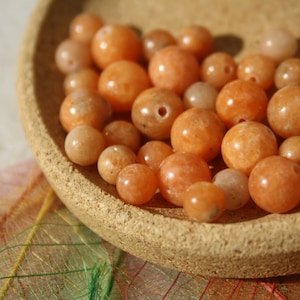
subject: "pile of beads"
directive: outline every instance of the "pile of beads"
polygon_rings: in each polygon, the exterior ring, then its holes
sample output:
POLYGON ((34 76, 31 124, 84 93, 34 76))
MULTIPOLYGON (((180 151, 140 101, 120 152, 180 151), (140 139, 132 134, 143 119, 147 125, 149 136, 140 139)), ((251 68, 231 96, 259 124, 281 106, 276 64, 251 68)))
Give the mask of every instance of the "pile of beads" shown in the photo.
POLYGON ((164 29, 156 29, 141 35, 134 28, 121 24, 105 24, 100 17, 90 13, 82 13, 74 18, 70 24, 69 37, 58 45, 55 56, 56 67, 65 75, 63 86, 66 95, 61 105, 59 119, 66 132, 65 152, 71 162, 84 166, 96 165, 100 176, 108 183, 114 185, 121 199, 128 204, 141 205, 151 200, 156 193, 160 193, 164 199, 177 207, 182 207, 188 218, 201 222, 213 222, 221 216, 224 210, 235 210, 241 208, 252 199, 259 207, 271 213, 285 213, 300 205, 300 59, 295 57, 297 46, 296 38, 286 29, 278 28, 267 31, 261 40, 260 52, 245 57, 238 63, 231 54, 214 50, 214 39, 210 31, 202 25, 186 26, 176 36, 164 29))

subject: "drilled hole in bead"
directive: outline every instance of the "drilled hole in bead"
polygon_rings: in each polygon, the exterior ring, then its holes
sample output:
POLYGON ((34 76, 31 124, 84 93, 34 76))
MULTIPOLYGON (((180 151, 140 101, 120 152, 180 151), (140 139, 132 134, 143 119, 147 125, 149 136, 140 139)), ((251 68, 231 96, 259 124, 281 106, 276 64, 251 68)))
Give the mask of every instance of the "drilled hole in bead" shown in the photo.
POLYGON ((251 77, 248 79, 252 82, 257 83, 257 81, 255 77, 251 77))
POLYGON ((295 175, 299 175, 300 177, 300 166, 298 165, 296 165, 292 168, 294 168, 294 172, 297 174, 295 175))
POLYGON ((165 117, 167 113, 167 109, 163 106, 161 107, 159 107, 158 112, 158 113, 161 117, 165 117))
POLYGON ((230 74, 231 72, 231 67, 229 66, 225 66, 224 69, 224 73, 226 74, 230 74))

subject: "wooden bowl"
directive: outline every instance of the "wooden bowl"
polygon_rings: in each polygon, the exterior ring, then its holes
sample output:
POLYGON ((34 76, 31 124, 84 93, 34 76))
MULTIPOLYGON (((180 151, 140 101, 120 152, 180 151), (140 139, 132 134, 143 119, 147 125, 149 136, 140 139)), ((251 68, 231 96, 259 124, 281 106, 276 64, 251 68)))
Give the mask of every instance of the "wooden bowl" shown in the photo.
POLYGON ((71 163, 66 157, 63 147, 65 134, 58 120, 59 106, 63 99, 62 76, 57 70, 54 63, 54 53, 58 43, 67 37, 69 21, 77 14, 83 11, 92 11, 102 16, 107 23, 116 22, 135 25, 145 31, 155 28, 167 28, 175 33, 184 25, 196 23, 207 26, 216 38, 216 49, 229 51, 239 59, 245 55, 257 51, 257 43, 262 32, 269 27, 282 26, 289 28, 296 36, 300 36, 300 19, 298 13, 299 4, 297 0, 282 1, 238 0, 190 0, 185 2, 170 0, 154 1, 122 0, 40 0, 28 25, 20 57, 17 88, 19 109, 26 136, 38 163, 52 186, 65 205, 86 225, 104 239, 116 246, 138 257, 157 264, 182 271, 200 275, 224 277, 246 278, 263 277, 292 274, 300 272, 300 214, 299 209, 287 214, 267 214, 250 204, 237 212, 227 213, 215 224, 200 224, 187 220, 180 208, 173 208, 156 199, 141 208, 124 204, 117 196, 115 188, 103 182, 94 167, 82 168, 71 163))

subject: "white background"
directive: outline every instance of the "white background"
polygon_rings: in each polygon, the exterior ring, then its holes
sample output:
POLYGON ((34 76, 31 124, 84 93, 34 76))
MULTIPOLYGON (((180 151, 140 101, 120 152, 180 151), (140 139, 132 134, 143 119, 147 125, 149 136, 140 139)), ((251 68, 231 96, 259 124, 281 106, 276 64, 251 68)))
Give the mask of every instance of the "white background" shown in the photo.
POLYGON ((0 169, 10 166, 33 157, 25 139, 17 108, 16 91, 16 70, 19 51, 23 36, 32 11, 38 0, 0 0, 0 169))

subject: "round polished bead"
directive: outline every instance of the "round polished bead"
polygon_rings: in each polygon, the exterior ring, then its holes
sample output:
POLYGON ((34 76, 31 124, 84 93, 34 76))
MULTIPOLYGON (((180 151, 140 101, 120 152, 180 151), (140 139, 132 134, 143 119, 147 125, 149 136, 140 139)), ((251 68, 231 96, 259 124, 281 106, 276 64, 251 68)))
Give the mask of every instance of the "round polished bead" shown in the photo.
POLYGON ((187 188, 192 184, 199 181, 211 181, 211 173, 207 162, 198 155, 192 153, 184 152, 176 152, 168 156, 162 161, 158 174, 159 189, 161 194, 166 200, 175 205, 181 207, 183 206, 183 195, 187 188))
POLYGON ((208 83, 200 81, 198 81, 188 87, 185 92, 183 96, 183 102, 186 109, 194 107, 196 107, 208 110, 215 111, 215 107, 216 99, 218 94, 218 90, 215 87, 208 83))
POLYGON ((278 149, 276 137, 270 128, 261 123, 253 121, 246 121, 237 124, 229 129, 224 136, 221 147, 222 156, 227 166, 241 171, 248 175, 249 175, 254 166, 262 159, 268 156, 277 154, 278 149))
POLYGON ((91 42, 91 51, 94 61, 99 68, 103 69, 113 62, 120 60, 138 61, 141 55, 142 51, 142 45, 140 39, 134 30, 133 30, 127 26, 120 24, 112 24, 110 25, 106 25, 100 28, 96 33, 93 38, 91 42))
POLYGON ((206 57, 202 62, 200 70, 201 76, 201 80, 207 82, 212 85, 219 90, 226 84, 233 80, 237 78, 237 64, 232 56, 224 52, 214 52, 206 57))
POLYGON ((155 194, 157 190, 157 178, 155 174, 147 165, 135 163, 136 164, 131 164, 123 168, 119 173, 117 178, 116 187, 118 193, 121 199, 125 202, 132 205, 141 205, 146 203, 152 199, 155 194))
POLYGON ((135 62, 123 60, 119 60, 110 64, 101 74, 99 79, 98 88, 100 94, 108 100, 114 112, 129 112, 135 99, 141 92, 150 87, 150 80, 148 76, 147 72, 142 66, 135 62))
POLYGON ((197 182, 188 187, 186 191, 183 196, 183 207, 184 211, 188 218, 194 221, 201 222, 206 222, 208 223, 216 221, 223 213, 224 209, 225 199, 224 194, 220 188, 210 182, 197 182))
POLYGON ((180 95, 182 95, 188 86, 195 82, 199 79, 199 67, 197 59, 193 55, 187 51, 182 49, 178 46, 169 46, 162 49, 155 54, 150 61, 148 70, 150 78, 154 86, 169 89, 175 92, 180 95))
POLYGON ((133 104, 131 112, 131 117, 134 124, 142 134, 151 139, 156 139, 161 140, 168 139, 170 135, 171 126, 178 115, 184 111, 184 107, 181 98, 173 91, 158 87, 154 87, 145 90, 137 96, 133 104))
POLYGON ((171 129, 170 140, 175 151, 195 153, 207 161, 209 161, 216 157, 220 152, 222 139, 223 139, 225 131, 225 127, 223 123, 215 112, 198 108, 190 108, 178 116, 175 120, 171 129))
POLYGON ((64 74, 68 74, 72 72, 76 71, 82 68, 88 68, 92 66, 92 59, 89 47, 87 44, 74 40, 70 39, 66 39, 60 43, 56 49, 55 54, 55 62, 58 69, 64 74))
POLYGON ((259 207, 270 213, 284 213, 288 212, 300 204, 300 167, 297 163, 283 157, 275 155, 266 158, 260 161, 254 168, 250 174, 249 179, 249 191, 252 198, 259 207))
POLYGON ((299 164, 300 164, 300 137, 299 135, 297 136, 293 136, 289 137, 283 141, 279 147, 278 154, 291 160, 299 164))
POLYGON ((271 98, 268 105, 267 112, 267 116, 268 122, 273 131, 278 135, 283 138, 285 138, 296 135, 300 135, 300 123, 299 119, 300 105, 300 86, 286 86, 275 93, 271 98))
POLYGON ((296 54, 297 48, 297 39, 288 29, 284 28, 271 28, 264 32, 261 38, 260 45, 260 52, 264 55, 271 58, 275 63, 279 63, 288 58, 292 57, 296 54))
POLYGON ((99 157, 97 165, 98 171, 101 177, 108 183, 114 185, 116 184, 118 174, 124 167, 130 164, 136 163, 136 156, 134 152, 128 147, 123 145, 113 145, 109 146, 102 151, 99 157))
POLYGON ((257 83, 250 81, 238 79, 231 82, 225 85, 218 95, 216 101, 216 111, 218 115, 224 123, 228 129, 229 128, 238 123, 244 121, 262 121, 266 118, 268 102, 268 98, 266 92, 257 83))
POLYGON ((274 77, 275 77, 275 85, 277 89, 280 89, 288 85, 300 85, 300 59, 298 58, 290 58, 281 62, 276 69, 274 77))
POLYGON ((148 62, 151 59, 156 52, 168 46, 172 45, 176 45, 176 40, 170 32, 164 29, 154 29, 147 33, 146 33, 142 39, 144 56, 148 62))
POLYGON ((83 125, 75 128, 70 131, 67 135, 65 141, 65 150, 68 157, 71 161, 79 165, 83 166, 87 166, 95 164, 98 160, 99 156, 106 146, 104 137, 102 133, 96 129, 90 126, 83 125))
POLYGON ((96 128, 97 129, 102 130, 106 123, 110 120, 112 111, 110 106, 108 102, 101 96, 97 93, 92 91, 79 89, 73 92, 66 96, 61 105, 59 113, 59 118, 62 125, 65 130, 68 131, 80 125, 88 125, 96 128))
POLYGON ((249 202, 250 198, 248 187, 248 176, 242 172, 238 170, 230 168, 226 168, 216 173, 218 174, 213 177, 212 182, 222 190, 224 194, 225 198, 225 209, 230 210, 234 210, 238 209, 242 207, 249 202))

